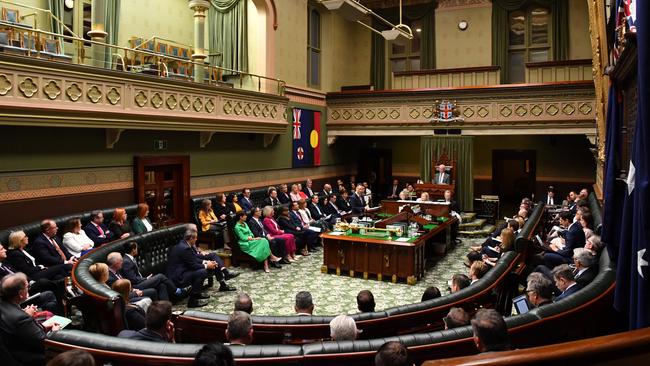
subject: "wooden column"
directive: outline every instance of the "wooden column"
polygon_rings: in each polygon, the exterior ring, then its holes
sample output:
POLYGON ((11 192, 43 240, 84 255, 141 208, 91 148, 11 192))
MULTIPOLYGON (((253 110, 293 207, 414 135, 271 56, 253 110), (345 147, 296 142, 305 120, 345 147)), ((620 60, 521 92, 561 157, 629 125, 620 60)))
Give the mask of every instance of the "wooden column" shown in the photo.
POLYGON ((194 52, 191 56, 193 61, 198 64, 194 64, 194 82, 204 82, 204 76, 205 68, 203 65, 204 61, 207 57, 205 50, 205 36, 204 38, 206 12, 209 8, 210 4, 208 0, 189 0, 189 6, 194 12, 194 52))

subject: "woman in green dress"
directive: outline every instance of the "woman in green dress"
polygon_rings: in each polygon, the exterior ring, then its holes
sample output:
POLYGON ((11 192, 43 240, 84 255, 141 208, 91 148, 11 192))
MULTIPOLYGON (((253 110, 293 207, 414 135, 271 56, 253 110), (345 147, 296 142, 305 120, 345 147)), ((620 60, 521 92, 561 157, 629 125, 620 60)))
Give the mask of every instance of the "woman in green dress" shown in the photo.
POLYGON ((247 224, 247 214, 243 211, 238 211, 236 214, 238 221, 234 228, 234 232, 241 250, 254 258, 259 262, 263 262, 265 272, 268 273, 270 272, 268 260, 276 261, 280 259, 271 254, 268 240, 265 238, 254 237, 253 234, 247 224))

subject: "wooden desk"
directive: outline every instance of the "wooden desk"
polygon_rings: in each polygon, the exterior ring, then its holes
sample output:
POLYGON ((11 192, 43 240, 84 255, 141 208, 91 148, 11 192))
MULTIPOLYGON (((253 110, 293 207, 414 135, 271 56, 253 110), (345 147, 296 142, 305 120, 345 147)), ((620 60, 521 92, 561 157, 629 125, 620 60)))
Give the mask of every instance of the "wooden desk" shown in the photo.
POLYGON ((455 184, 441 184, 423 183, 413 185, 418 196, 423 192, 427 192, 431 200, 441 199, 444 198, 444 193, 447 189, 451 191, 452 196, 454 196, 455 188, 455 184))
POLYGON ((381 203, 381 207, 380 212, 388 214, 395 214, 399 213, 399 209, 401 206, 408 205, 414 206, 415 205, 419 205, 422 213, 429 214, 439 217, 450 217, 450 204, 443 202, 435 202, 431 201, 427 202, 421 202, 406 200, 383 200, 381 203))
POLYGON ((406 281, 409 285, 413 285, 424 276, 425 268, 425 245, 441 233, 446 233, 445 240, 448 246, 450 227, 457 219, 452 218, 443 223, 438 223, 437 227, 416 238, 411 242, 401 242, 388 238, 384 239, 358 235, 333 235, 329 233, 322 234, 324 252, 321 272, 326 274, 330 270, 334 270, 337 274, 346 273, 353 277, 358 273, 362 275, 364 279, 368 279, 369 275, 376 275, 376 279, 380 281, 386 276, 390 276, 393 283, 397 282, 398 278, 406 281))

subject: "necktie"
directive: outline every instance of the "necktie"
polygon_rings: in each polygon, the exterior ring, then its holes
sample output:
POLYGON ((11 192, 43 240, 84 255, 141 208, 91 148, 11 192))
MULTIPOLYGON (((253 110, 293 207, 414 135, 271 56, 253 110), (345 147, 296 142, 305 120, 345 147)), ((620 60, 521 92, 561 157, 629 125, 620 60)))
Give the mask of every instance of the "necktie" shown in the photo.
POLYGON ((95 225, 97 228, 99 232, 100 236, 104 236, 104 232, 100 225, 95 224, 95 225))
POLYGON ((64 262, 68 259, 65 256, 65 255, 56 242, 53 238, 49 238, 53 246, 61 257, 63 262, 64 262))
POLYGON ((122 279, 122 277, 118 272, 114 272, 114 274, 118 279, 122 279))
POLYGON ((13 274, 14 272, 14 271, 7 267, 6 267, 2 265, 4 264, 0 263, 0 272, 5 271, 6 271, 7 274, 13 274))

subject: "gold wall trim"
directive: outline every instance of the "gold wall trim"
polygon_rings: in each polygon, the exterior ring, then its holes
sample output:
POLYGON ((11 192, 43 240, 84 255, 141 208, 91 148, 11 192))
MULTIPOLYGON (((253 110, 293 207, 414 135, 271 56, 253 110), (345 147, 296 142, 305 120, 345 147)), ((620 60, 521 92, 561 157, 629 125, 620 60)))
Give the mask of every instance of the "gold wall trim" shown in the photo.
POLYGON ((317 91, 309 90, 292 86, 285 86, 285 94, 289 99, 290 102, 295 103, 307 104, 319 106, 326 106, 326 94, 317 91))
POLYGON ((471 8, 486 7, 491 7, 492 5, 490 0, 438 0, 438 5, 436 10, 439 11, 455 10, 471 8))

